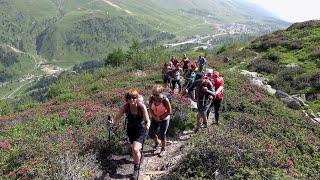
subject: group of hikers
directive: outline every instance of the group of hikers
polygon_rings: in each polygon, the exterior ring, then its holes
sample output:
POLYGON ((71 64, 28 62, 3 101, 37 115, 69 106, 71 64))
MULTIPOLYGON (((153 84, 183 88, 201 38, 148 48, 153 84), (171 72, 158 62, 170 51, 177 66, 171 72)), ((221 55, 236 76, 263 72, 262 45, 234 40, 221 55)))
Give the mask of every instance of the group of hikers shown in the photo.
POLYGON ((197 102, 197 118, 194 133, 198 132, 202 123, 204 128, 208 128, 208 118, 212 109, 214 109, 215 119, 212 123, 218 125, 219 119, 219 110, 221 102, 223 98, 224 81, 219 72, 211 69, 204 73, 206 60, 203 56, 199 56, 198 63, 199 69, 185 54, 180 64, 176 57, 173 55, 169 62, 164 64, 162 71, 164 85, 155 85, 152 90, 152 94, 148 101, 149 111, 147 108, 143 99, 143 95, 139 94, 137 90, 133 89, 129 91, 125 94, 125 102, 124 104, 114 118, 109 120, 111 124, 119 122, 123 115, 126 115, 127 121, 127 135, 131 144, 134 167, 133 178, 137 179, 139 175, 140 164, 142 156, 141 151, 145 140, 147 136, 154 140, 154 147, 155 153, 160 157, 164 156, 166 152, 166 134, 169 127, 170 120, 173 112, 171 104, 171 99, 168 98, 168 93, 179 93, 182 95, 188 95, 190 99, 197 102), (160 152, 156 153, 157 149, 160 145, 160 152), (152 117, 150 122, 149 114, 152 117), (182 86, 183 79, 185 84, 182 86))

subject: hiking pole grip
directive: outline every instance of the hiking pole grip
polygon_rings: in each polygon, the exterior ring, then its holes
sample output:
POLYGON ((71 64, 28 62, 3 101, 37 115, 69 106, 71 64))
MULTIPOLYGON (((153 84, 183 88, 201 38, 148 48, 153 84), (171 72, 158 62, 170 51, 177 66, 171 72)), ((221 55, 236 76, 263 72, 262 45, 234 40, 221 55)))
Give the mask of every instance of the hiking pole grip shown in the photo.
MULTIPOLYGON (((111 124, 109 124, 108 131, 108 147, 110 145, 111 141, 111 124)), ((111 120, 111 116, 109 114, 107 117, 108 122, 112 121, 111 120)))

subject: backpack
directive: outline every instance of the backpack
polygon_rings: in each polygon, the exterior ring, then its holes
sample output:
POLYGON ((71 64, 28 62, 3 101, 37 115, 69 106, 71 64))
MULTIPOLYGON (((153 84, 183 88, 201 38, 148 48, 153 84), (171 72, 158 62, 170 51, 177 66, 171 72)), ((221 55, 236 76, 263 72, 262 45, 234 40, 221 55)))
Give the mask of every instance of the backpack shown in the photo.
POLYGON ((172 99, 172 94, 168 92, 164 92, 162 93, 164 96, 164 100, 167 98, 169 101, 171 105, 172 99))
MULTIPOLYGON (((164 104, 166 99, 168 99, 171 105, 172 99, 172 94, 168 92, 162 92, 162 93, 164 97, 162 101, 163 105, 164 104)), ((150 100, 149 107, 150 105, 154 100, 153 96, 152 98, 151 96, 151 102, 150 100)))
POLYGON ((197 74, 193 71, 190 76, 190 78, 192 81, 193 83, 196 78, 196 76, 197 74))
POLYGON ((199 62, 199 65, 202 66, 206 63, 206 59, 203 57, 202 56, 199 62))

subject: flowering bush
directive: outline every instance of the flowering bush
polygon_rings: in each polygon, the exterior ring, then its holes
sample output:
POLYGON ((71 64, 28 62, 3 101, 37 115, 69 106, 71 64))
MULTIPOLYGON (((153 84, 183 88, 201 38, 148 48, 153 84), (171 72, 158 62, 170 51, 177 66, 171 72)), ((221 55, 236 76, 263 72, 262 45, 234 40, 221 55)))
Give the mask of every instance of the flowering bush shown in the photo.
POLYGON ((320 128, 315 124, 304 118, 302 114, 286 108, 280 102, 273 98, 266 95, 262 94, 262 90, 248 86, 247 82, 233 74, 227 74, 225 94, 221 125, 217 127, 213 127, 212 134, 201 134, 195 138, 192 148, 183 161, 172 173, 164 178, 169 179, 188 179, 197 178, 210 179, 214 178, 231 179, 262 179, 260 178, 275 179, 279 178, 290 179, 294 178, 305 179, 318 179, 320 174, 318 161, 320 157, 319 145, 320 139, 320 128))

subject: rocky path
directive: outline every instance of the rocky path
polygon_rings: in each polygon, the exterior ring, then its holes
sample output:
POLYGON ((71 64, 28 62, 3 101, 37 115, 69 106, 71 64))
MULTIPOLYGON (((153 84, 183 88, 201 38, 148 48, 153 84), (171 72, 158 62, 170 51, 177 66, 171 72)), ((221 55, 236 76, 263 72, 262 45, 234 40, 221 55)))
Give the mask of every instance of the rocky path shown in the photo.
MULTIPOLYGON (((144 157, 142 161, 139 179, 144 180, 155 179, 170 172, 173 168, 177 166, 184 156, 188 153, 189 144, 195 136, 200 134, 195 134, 190 129, 189 131, 185 131, 176 137, 172 138, 168 138, 168 145, 166 148, 166 155, 162 157, 159 157, 158 154, 160 151, 160 147, 155 150, 152 148, 153 142, 151 139, 146 140, 143 150, 144 157)), ((122 156, 114 155, 108 158, 108 164, 105 168, 105 172, 102 177, 96 178, 101 180, 120 179, 132 179, 133 165, 132 159, 130 155, 122 156)), ((206 129, 204 128, 200 130, 200 133, 204 131, 210 132, 211 128, 210 126, 206 129)), ((130 149, 130 145, 127 144, 128 153, 130 149)), ((213 114, 211 113, 209 119, 212 119, 213 114)))
MULTIPOLYGON (((186 131, 180 136, 176 138, 169 138, 168 143, 166 150, 166 155, 162 157, 159 157, 158 154, 160 151, 160 147, 155 150, 152 148, 153 142, 151 139, 146 140, 143 151, 144 157, 142 161, 139 179, 151 179, 169 172, 182 158, 187 151, 187 144, 193 132, 191 131, 186 131)), ((99 179, 132 179, 133 165, 131 156, 127 155, 128 156, 122 156, 114 155, 109 158, 108 173, 105 174, 104 177, 100 177, 99 179)), ((127 144, 128 152, 130 147, 127 144)))

